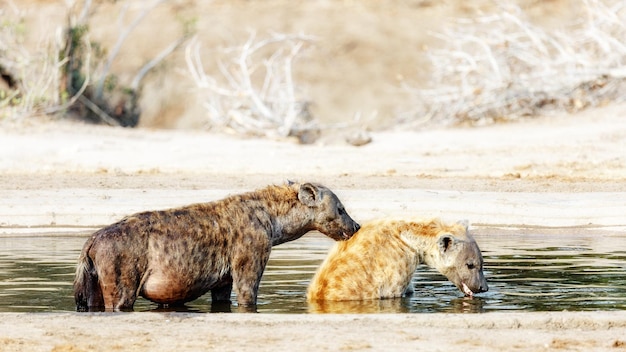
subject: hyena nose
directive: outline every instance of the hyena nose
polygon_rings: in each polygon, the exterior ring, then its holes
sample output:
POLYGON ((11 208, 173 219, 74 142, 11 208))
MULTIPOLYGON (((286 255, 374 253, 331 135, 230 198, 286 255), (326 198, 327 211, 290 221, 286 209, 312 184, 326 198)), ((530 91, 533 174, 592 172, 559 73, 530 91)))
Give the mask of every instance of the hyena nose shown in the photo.
POLYGON ((482 284, 481 284, 479 288, 479 292, 487 292, 489 289, 487 284, 486 282, 482 284))
POLYGON ((355 222, 354 225, 353 230, 354 228, 354 232, 358 232, 360 228, 360 225, 359 224, 355 222))

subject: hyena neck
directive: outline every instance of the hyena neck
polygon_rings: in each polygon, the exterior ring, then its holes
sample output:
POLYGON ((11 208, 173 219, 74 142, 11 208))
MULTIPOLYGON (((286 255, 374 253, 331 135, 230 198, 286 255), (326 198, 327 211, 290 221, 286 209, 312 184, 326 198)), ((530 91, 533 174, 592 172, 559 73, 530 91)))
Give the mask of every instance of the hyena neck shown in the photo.
POLYGON ((305 209, 299 209, 304 207, 300 205, 293 208, 289 213, 277 216, 275 219, 273 224, 271 237, 272 245, 276 245, 298 239, 308 232, 312 230, 312 220, 307 215, 308 211, 305 209))
POLYGON ((437 257, 436 258, 437 248, 437 238, 433 236, 422 235, 413 231, 403 231, 401 234, 402 239, 409 244, 409 245, 417 254, 419 264, 425 264, 430 267, 436 267, 437 257))
POLYGON ((271 223, 271 230, 269 234, 272 245, 276 245, 297 239, 306 233, 311 230, 312 219, 310 219, 309 212, 303 204, 298 199, 298 192, 295 186, 286 185, 280 186, 270 186, 257 192, 258 196, 254 199, 265 211, 269 215, 271 223))

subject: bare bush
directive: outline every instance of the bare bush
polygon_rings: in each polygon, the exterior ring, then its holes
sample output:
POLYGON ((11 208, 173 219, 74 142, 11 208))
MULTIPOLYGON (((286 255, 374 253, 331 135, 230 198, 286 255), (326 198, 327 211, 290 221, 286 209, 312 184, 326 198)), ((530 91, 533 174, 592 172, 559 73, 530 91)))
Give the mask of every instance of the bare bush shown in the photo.
POLYGON ((609 5, 599 0, 584 0, 581 5, 586 16, 566 30, 548 32, 530 23, 519 8, 509 3, 501 3, 499 12, 493 15, 472 19, 459 20, 443 32, 436 34, 445 44, 443 49, 430 51, 429 55, 433 66, 430 87, 425 89, 409 88, 415 99, 417 108, 401 117, 401 122, 418 125, 428 121, 484 123, 536 115, 551 109, 565 110, 570 112, 624 98, 626 71, 626 4, 622 1, 609 5))
POLYGON ((212 76, 206 73, 202 61, 198 38, 191 40, 186 49, 186 58, 188 69, 198 89, 198 93, 207 112, 207 125, 211 128, 233 131, 238 134, 272 137, 281 137, 294 136, 299 138, 301 143, 310 143, 316 139, 319 131, 316 121, 309 115, 307 99, 301 97, 293 78, 293 64, 305 44, 314 38, 304 35, 293 35, 275 34, 266 39, 258 40, 252 33, 247 42, 239 47, 222 50, 218 55, 219 74, 212 76))
MULTIPOLYGON (((141 113, 139 102, 142 88, 141 82, 147 72, 180 46, 187 38, 189 33, 185 33, 142 67, 128 86, 120 84, 116 76, 110 72, 112 64, 118 55, 125 41, 141 21, 154 9, 167 0, 153 0, 142 5, 139 12, 128 25, 120 25, 120 31, 116 42, 111 51, 107 53, 100 45, 87 40, 89 16, 91 15, 91 0, 84 0, 84 2, 74 4, 74 13, 80 12, 80 16, 74 16, 70 13, 66 30, 63 52, 66 62, 61 68, 64 76, 62 87, 73 98, 63 106, 47 111, 66 109, 73 112, 83 119, 114 125, 133 127, 137 125, 141 113), (96 60, 90 60, 92 50, 97 53, 96 60)), ((118 23, 123 24, 129 6, 123 6, 118 23)))
POLYGON ((24 25, 24 15, 10 0, 7 7, 0 10, 0 16, 4 19, 0 27, 0 71, 3 83, 0 87, 0 116, 15 119, 25 116, 31 115, 48 107, 58 105, 60 101, 59 86, 59 67, 62 61, 57 54, 60 47, 52 32, 49 37, 43 38, 35 50, 27 50, 23 44, 25 30, 24 25))
MULTIPOLYGON (((125 41, 135 28, 152 10, 167 0, 149 0, 140 5, 140 10, 128 25, 121 25, 129 7, 124 5, 119 17, 120 29, 117 41, 110 52, 99 43, 92 42, 89 37, 89 20, 93 13, 92 0, 67 1, 67 24, 57 29, 53 38, 42 38, 42 45, 37 46, 38 52, 33 54, 27 50, 21 40, 18 29, 23 21, 18 16, 16 22, 0 26, 0 71, 7 87, 4 91, 0 85, 0 115, 10 115, 14 117, 28 116, 38 114, 54 114, 71 115, 85 120, 117 126, 134 126, 138 124, 140 113, 139 100, 142 88, 142 80, 148 72, 186 41, 192 29, 187 27, 182 36, 165 48, 155 57, 140 68, 130 84, 124 85, 119 82, 117 76, 111 72, 112 63, 118 55, 125 41)), ((15 15, 22 15, 16 6, 12 6, 15 15)))

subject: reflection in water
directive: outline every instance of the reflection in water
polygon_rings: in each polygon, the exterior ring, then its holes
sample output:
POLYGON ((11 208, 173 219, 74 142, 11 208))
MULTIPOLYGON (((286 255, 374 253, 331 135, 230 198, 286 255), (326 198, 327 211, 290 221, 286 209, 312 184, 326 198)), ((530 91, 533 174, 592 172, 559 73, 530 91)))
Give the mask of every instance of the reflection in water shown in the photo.
MULTIPOLYGON (((415 292, 412 296, 400 299, 358 302, 318 302, 307 306, 305 296, 306 286, 332 244, 331 240, 321 235, 310 234, 298 240, 275 247, 261 283, 257 311, 263 313, 305 313, 309 312, 350 313, 411 313, 444 312, 470 313, 496 311, 613 310, 626 310, 626 235, 593 235, 549 236, 540 234, 502 235, 476 235, 486 261, 485 274, 489 282, 490 291, 468 299, 453 285, 437 272, 425 267, 419 267, 413 280, 415 292)), ((77 257, 88 235, 70 237, 0 237, 0 312, 74 311, 72 284, 77 257)), ((210 293, 182 307, 170 308, 166 310, 194 312, 237 312, 237 305, 211 305, 210 293)), ((140 298, 135 305, 135 311, 165 310, 150 302, 140 298)))
POLYGON ((311 313, 406 313, 410 312, 410 301, 406 298, 397 298, 393 299, 374 300, 354 301, 320 301, 310 302, 308 306, 308 311, 311 313))
POLYGON ((475 297, 471 298, 467 297, 461 297, 450 300, 450 308, 449 312, 458 313, 481 313, 485 311, 484 306, 485 300, 480 297, 475 297))

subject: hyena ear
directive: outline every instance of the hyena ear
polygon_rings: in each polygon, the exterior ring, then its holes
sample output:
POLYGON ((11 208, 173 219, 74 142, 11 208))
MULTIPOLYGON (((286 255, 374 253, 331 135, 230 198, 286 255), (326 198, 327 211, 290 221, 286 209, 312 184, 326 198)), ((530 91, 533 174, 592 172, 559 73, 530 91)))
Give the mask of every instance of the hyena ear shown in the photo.
POLYGON ((462 220, 457 221, 457 225, 458 224, 464 227, 467 233, 469 226, 469 220, 465 219, 464 219, 462 220))
POLYGON ((453 236, 449 235, 443 235, 445 236, 441 236, 438 240, 438 246, 441 253, 445 253, 454 247, 456 239, 453 236))
POLYGON ((300 186, 298 194, 298 199, 304 204, 310 207, 316 206, 320 200, 320 191, 318 187, 310 183, 305 183, 300 186))

